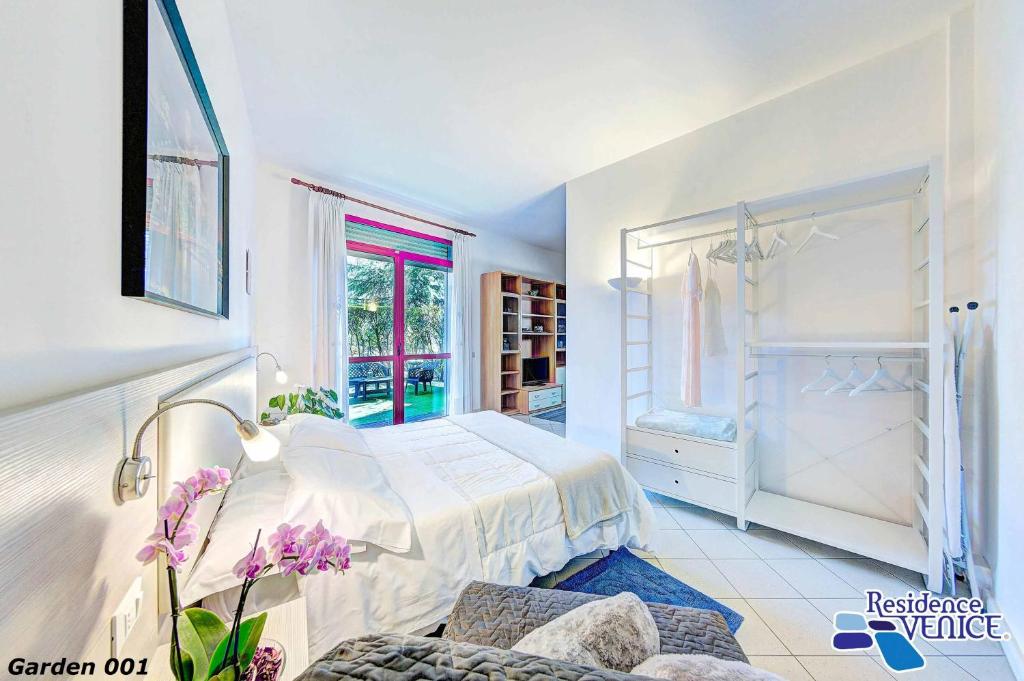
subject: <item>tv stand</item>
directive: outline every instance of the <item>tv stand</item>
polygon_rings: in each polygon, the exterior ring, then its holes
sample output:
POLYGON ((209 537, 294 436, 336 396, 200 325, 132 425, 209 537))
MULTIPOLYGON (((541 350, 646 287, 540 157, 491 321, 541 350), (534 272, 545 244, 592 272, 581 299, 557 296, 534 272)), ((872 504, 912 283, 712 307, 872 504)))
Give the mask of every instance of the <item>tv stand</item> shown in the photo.
POLYGON ((539 385, 528 386, 524 385, 518 394, 518 411, 522 414, 529 414, 559 406, 563 403, 563 387, 556 383, 544 383, 539 385))

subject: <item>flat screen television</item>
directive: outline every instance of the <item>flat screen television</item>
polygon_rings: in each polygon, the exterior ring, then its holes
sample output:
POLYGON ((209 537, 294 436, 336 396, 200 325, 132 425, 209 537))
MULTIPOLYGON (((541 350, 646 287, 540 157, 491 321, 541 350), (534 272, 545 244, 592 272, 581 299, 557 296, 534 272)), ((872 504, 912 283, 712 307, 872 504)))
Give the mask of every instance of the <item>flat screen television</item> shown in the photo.
POLYGON ((545 384, 550 381, 549 370, 549 360, 545 357, 539 358, 525 358, 522 360, 523 382, 523 386, 532 386, 545 384))

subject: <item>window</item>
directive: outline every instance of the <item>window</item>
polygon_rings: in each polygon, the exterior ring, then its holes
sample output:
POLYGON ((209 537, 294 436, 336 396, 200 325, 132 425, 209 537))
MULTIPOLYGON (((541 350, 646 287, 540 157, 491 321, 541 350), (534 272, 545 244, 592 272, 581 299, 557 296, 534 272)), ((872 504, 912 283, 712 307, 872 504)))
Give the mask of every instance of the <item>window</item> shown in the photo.
POLYGON ((450 357, 448 338, 448 305, 451 264, 451 241, 348 215, 346 219, 349 358, 349 377, 347 395, 351 423, 358 427, 387 425, 435 418, 447 415, 447 380, 450 357))

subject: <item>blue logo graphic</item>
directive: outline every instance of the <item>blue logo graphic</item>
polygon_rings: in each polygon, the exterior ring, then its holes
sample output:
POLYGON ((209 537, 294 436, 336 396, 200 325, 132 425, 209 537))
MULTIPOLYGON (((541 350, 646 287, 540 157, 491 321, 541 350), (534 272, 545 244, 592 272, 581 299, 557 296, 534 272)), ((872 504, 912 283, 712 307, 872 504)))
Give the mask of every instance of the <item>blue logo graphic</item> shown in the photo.
POLYGON ((884 662, 892 671, 899 672, 917 670, 926 666, 926 659, 915 647, 913 641, 919 638, 928 641, 975 641, 979 640, 1000 641, 1009 639, 1009 633, 1001 633, 1002 617, 1000 613, 987 612, 981 599, 974 598, 938 597, 926 591, 908 592, 906 596, 891 598, 876 590, 867 589, 865 613, 837 612, 834 617, 833 648, 840 651, 865 650, 877 646, 884 662))
POLYGON ((896 630, 896 625, 891 621, 880 619, 867 620, 863 614, 851 612, 837 612, 834 618, 836 632, 833 637, 833 647, 838 650, 865 650, 877 645, 886 664, 891 670, 899 672, 920 669, 926 665, 925 659, 904 634, 896 630))

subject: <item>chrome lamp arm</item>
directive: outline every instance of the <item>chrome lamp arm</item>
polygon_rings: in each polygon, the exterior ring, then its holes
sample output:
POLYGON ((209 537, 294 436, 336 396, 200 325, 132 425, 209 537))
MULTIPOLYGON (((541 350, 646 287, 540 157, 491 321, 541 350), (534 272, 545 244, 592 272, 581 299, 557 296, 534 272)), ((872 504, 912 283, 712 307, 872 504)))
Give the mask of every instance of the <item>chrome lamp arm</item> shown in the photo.
POLYGON ((144 421, 136 434, 130 456, 123 459, 118 467, 115 493, 119 503, 142 498, 148 490, 150 480, 154 477, 151 458, 142 455, 141 448, 142 438, 147 428, 166 411, 182 406, 196 404, 205 404, 221 408, 229 413, 236 422, 236 429, 247 455, 254 460, 267 460, 276 456, 279 444, 275 437, 262 430, 252 421, 244 418, 224 403, 210 399, 194 398, 168 403, 159 408, 144 421))

